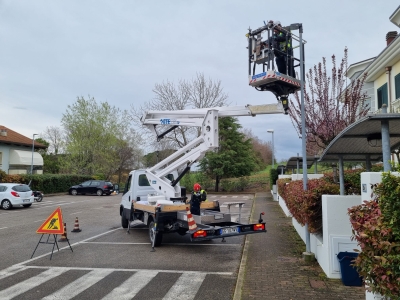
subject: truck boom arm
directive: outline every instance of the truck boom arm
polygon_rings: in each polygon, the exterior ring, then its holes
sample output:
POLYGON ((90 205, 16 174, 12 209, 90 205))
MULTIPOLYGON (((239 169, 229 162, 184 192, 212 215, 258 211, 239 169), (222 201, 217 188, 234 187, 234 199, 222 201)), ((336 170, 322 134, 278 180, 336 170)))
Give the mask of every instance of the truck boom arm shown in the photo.
POLYGON ((194 109, 170 111, 150 111, 145 113, 141 120, 143 125, 147 126, 150 129, 159 137, 164 135, 163 133, 159 135, 156 130, 156 126, 170 126, 201 127, 201 135, 188 144, 154 166, 146 170, 146 175, 151 185, 157 193, 164 195, 168 200, 181 197, 181 191, 179 186, 172 183, 166 176, 172 173, 178 174, 178 170, 184 167, 187 169, 196 162, 203 158, 206 152, 215 149, 219 147, 219 139, 218 118, 229 116, 235 117, 240 116, 254 116, 260 114, 274 114, 283 113, 284 111, 280 103, 275 104, 255 105, 194 109))

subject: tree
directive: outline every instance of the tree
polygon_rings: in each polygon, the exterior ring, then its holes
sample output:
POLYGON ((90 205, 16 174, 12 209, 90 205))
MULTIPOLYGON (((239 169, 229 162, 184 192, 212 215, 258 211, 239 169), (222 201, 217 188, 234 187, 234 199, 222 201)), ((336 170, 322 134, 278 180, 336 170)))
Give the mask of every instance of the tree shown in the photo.
POLYGON ((121 110, 104 102, 97 103, 95 99, 90 97, 87 100, 83 97, 78 97, 76 102, 72 105, 68 105, 67 111, 63 114, 61 122, 64 129, 66 139, 65 148, 65 154, 62 158, 62 163, 63 171, 68 173, 92 175, 96 174, 107 179, 121 168, 122 165, 130 159, 130 155, 136 152, 140 153, 139 148, 141 141, 140 135, 137 135, 134 130, 130 128, 130 122, 127 122, 128 114, 127 110, 121 110))
MULTIPOLYGON (((155 136, 151 131, 143 127, 140 119, 146 111, 154 110, 163 111, 170 111, 188 109, 226 106, 228 96, 223 91, 220 81, 206 80, 203 74, 198 73, 192 81, 180 80, 177 86, 168 80, 160 84, 155 84, 153 91, 156 97, 138 108, 133 105, 131 107, 131 112, 132 118, 137 127, 144 129, 143 134, 149 137, 145 140, 155 141, 155 136)), ((180 148, 188 144, 194 138, 200 136, 200 129, 183 127, 178 127, 171 133, 167 135, 164 139, 170 142, 168 147, 180 148)), ((157 149, 153 141, 152 147, 157 149)), ((166 130, 169 128, 163 128, 166 130)))
POLYGON ((213 152, 208 152, 199 164, 201 171, 214 178, 215 178, 215 191, 217 192, 219 188, 220 179, 233 177, 248 176, 256 167, 256 159, 252 150, 251 139, 246 138, 244 134, 239 131, 241 127, 236 118, 232 117, 225 117, 223 118, 219 118, 219 147, 217 151, 213 152))
POLYGON ((41 135, 48 143, 49 144, 48 151, 49 155, 51 153, 55 155, 62 153, 65 140, 65 138, 62 129, 59 127, 53 126, 49 126, 51 127, 47 127, 43 133, 41 133, 41 135))
MULTIPOLYGON (((318 154, 325 149, 334 138, 345 128, 360 118, 366 116, 369 110, 369 106, 365 103, 367 95, 362 90, 366 74, 357 79, 352 81, 349 86, 345 86, 346 80, 345 73, 347 69, 347 55, 348 51, 345 47, 342 60, 338 69, 336 67, 336 58, 334 54, 332 57, 332 73, 330 77, 327 75, 326 64, 326 60, 324 57, 322 62, 310 69, 306 77, 308 88, 304 87, 304 101, 306 132, 307 146, 307 152, 311 154, 318 154)), ((290 107, 289 114, 295 128, 300 136, 302 131, 301 118, 301 101, 298 93, 295 93, 295 103, 290 99, 290 107)))
POLYGON ((34 149, 39 153, 40 153, 43 159, 43 173, 57 174, 59 171, 58 159, 57 156, 52 153, 49 153, 49 151, 50 143, 46 140, 42 138, 37 138, 36 141, 37 142, 48 147, 45 149, 34 149))
POLYGON ((247 139, 251 139, 252 149, 256 158, 258 167, 261 170, 265 168, 268 165, 272 164, 272 147, 271 142, 269 142, 261 141, 258 137, 254 135, 251 129, 243 129, 243 131, 242 131, 247 139))

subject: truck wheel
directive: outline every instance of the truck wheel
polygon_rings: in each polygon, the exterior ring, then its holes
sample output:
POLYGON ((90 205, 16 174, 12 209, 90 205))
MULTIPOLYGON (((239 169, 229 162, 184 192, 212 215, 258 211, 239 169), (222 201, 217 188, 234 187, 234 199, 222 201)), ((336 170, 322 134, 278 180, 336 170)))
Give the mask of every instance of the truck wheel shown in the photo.
POLYGON ((124 215, 124 213, 122 213, 121 216, 121 226, 124 228, 128 228, 129 222, 124 215))
POLYGON ((161 232, 157 232, 157 234, 155 230, 155 225, 154 221, 151 221, 149 225, 149 233, 150 241, 152 244, 153 246, 153 239, 154 241, 154 246, 157 247, 161 245, 162 241, 163 234, 161 232))

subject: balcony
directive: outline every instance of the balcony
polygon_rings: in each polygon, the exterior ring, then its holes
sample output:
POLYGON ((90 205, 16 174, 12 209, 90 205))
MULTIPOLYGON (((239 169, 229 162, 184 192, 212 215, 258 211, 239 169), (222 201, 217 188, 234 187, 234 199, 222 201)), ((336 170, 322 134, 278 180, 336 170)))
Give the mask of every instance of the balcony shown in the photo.
POLYGON ((392 102, 392 111, 390 112, 395 113, 400 113, 400 98, 397 98, 396 100, 392 102))

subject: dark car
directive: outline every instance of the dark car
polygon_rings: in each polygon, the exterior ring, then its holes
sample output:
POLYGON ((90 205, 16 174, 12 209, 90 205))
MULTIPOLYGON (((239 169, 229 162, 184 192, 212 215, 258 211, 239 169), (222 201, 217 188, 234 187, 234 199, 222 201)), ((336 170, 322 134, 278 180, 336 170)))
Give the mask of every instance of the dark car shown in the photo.
POLYGON ((81 183, 81 184, 70 187, 69 192, 70 195, 85 194, 96 194, 99 196, 106 194, 104 195, 110 195, 114 190, 113 184, 111 182, 98 180, 91 180, 81 183))

